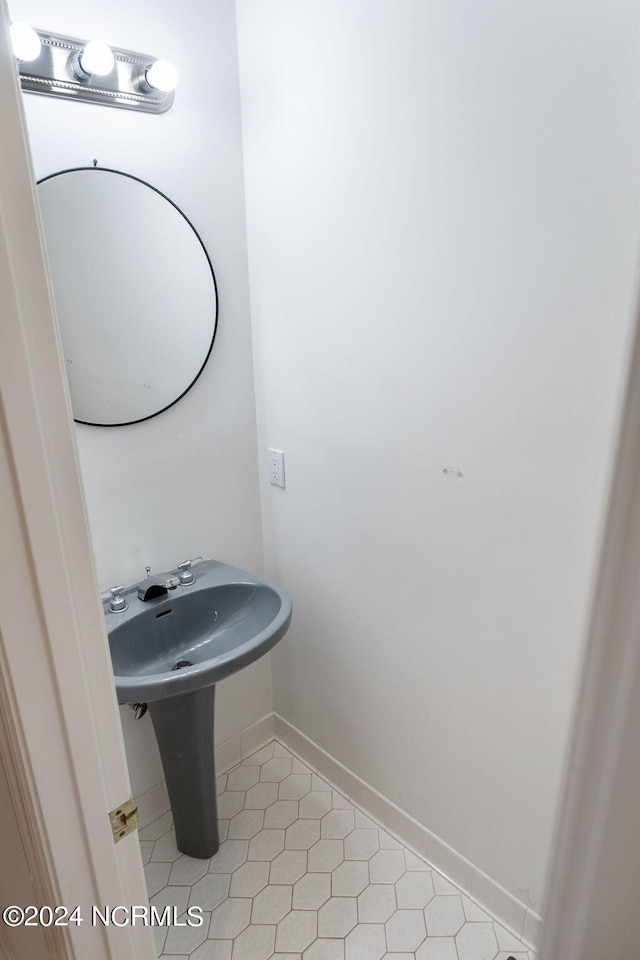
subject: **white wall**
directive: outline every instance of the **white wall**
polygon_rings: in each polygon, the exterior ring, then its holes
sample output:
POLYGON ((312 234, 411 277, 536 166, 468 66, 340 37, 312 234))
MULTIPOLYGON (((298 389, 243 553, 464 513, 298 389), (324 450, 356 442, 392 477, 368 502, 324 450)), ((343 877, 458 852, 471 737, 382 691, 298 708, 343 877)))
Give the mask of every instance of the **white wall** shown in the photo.
POLYGON ((294 596, 294 626, 273 655, 275 707, 280 714, 536 911, 541 907, 555 805, 608 466, 630 313, 640 217, 638 111, 640 8, 629 0, 484 0, 323 0, 238 0, 238 17, 251 289, 261 454, 268 445, 285 449, 288 489, 262 488, 267 568, 294 596), (445 477, 446 467, 462 470, 462 480, 445 477))
MULTIPOLYGON (((259 572, 262 562, 246 245, 234 0, 192 0, 181 8, 166 0, 147 6, 116 0, 106 4, 61 0, 53 5, 45 0, 11 0, 11 19, 27 19, 37 27, 82 38, 98 36, 115 45, 173 59, 181 74, 173 110, 159 117, 35 96, 24 96, 36 174, 40 177, 65 168, 99 162, 147 180, 177 203, 196 227, 212 259, 219 288, 220 307, 218 333, 210 361, 192 391, 169 411, 146 423, 113 429, 77 426, 77 439, 99 581, 102 587, 142 579, 145 565, 164 571, 187 557, 204 554, 259 572)), ((218 687, 216 742, 232 737, 271 709, 270 658, 265 658, 218 687)), ((129 708, 121 709, 134 792, 137 796, 163 778, 149 717, 136 723, 129 708)), ((182 331, 175 329, 177 346, 182 331)))

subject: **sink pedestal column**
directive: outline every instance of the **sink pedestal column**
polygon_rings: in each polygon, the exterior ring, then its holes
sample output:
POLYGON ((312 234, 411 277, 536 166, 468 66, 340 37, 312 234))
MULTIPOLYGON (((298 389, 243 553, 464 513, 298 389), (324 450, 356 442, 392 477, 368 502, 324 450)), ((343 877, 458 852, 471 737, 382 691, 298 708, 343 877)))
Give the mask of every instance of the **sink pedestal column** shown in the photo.
POLYGON ((160 751, 174 822, 178 849, 189 856, 206 859, 214 855, 219 848, 213 730, 215 685, 194 692, 149 703, 149 709, 160 751))

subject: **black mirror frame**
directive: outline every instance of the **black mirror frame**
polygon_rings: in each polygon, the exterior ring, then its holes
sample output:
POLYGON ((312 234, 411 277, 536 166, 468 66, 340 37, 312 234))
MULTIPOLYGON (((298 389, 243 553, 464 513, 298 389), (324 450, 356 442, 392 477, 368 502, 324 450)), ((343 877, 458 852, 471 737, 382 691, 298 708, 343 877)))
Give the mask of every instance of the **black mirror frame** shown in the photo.
POLYGON ((82 420, 74 416, 74 421, 81 424, 105 428, 128 426, 150 420, 169 409, 177 403, 190 391, 201 375, 208 361, 212 351, 218 327, 219 311, 219 293, 215 274, 210 257, 202 239, 190 220, 177 204, 160 190, 141 178, 136 176, 113 168, 102 167, 95 164, 91 166, 84 166, 69 168, 48 175, 37 180, 37 185, 66 174, 82 171, 94 171, 112 173, 136 181, 152 190, 169 203, 183 218, 192 230, 200 245, 206 258, 210 270, 214 288, 216 305, 211 342, 203 362, 193 379, 182 393, 169 403, 154 413, 144 417, 133 420, 114 423, 98 423, 82 420))

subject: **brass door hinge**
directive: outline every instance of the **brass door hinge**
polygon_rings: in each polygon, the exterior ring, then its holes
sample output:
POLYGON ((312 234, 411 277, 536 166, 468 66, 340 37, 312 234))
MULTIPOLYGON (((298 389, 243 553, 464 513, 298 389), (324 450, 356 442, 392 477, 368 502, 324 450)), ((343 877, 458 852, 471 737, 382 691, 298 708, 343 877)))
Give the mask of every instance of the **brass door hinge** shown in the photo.
POLYGON ((112 830, 115 843, 138 828, 138 810, 137 805, 133 799, 130 799, 109 813, 112 830))

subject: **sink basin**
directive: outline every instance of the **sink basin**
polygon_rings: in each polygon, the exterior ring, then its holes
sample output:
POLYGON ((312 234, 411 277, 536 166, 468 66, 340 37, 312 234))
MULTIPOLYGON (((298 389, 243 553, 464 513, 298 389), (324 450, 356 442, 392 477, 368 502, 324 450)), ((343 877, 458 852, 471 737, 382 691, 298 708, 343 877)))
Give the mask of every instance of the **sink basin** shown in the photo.
POLYGON ((178 849, 192 857, 210 858, 219 847, 216 800, 214 750, 214 685, 267 653, 286 633, 291 619, 292 601, 285 590, 245 572, 210 559, 193 565, 194 583, 175 587, 164 595, 142 602, 136 584, 122 592, 129 608, 113 614, 105 600, 105 616, 117 695, 119 703, 147 703, 158 743, 173 814, 178 849))
POLYGON ((214 684, 251 663, 274 646, 287 630, 291 616, 291 600, 284 590, 244 572, 215 561, 204 561, 194 566, 195 583, 187 586, 180 586, 160 598, 141 602, 134 587, 125 595, 130 608, 122 613, 106 614, 110 649, 118 699, 121 703, 150 702, 190 692, 214 684))

